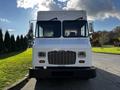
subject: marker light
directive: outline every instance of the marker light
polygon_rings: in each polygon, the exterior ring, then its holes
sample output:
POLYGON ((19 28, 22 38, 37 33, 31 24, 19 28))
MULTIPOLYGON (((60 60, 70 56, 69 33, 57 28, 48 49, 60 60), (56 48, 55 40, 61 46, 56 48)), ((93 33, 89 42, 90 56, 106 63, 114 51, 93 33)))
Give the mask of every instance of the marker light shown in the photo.
POLYGON ((45 63, 45 60, 39 60, 39 63, 45 63))
POLYGON ((79 63, 85 63, 85 61, 83 60, 79 60, 79 63))

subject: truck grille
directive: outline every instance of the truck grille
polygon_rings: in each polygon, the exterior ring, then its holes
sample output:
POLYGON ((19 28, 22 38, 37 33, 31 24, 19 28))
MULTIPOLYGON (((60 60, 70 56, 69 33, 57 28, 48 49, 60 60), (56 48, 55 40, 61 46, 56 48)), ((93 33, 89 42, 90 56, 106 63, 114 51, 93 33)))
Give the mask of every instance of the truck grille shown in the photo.
POLYGON ((62 65, 71 64, 75 64, 76 58, 76 53, 72 51, 50 51, 52 52, 48 52, 48 60, 49 64, 53 64, 62 65))

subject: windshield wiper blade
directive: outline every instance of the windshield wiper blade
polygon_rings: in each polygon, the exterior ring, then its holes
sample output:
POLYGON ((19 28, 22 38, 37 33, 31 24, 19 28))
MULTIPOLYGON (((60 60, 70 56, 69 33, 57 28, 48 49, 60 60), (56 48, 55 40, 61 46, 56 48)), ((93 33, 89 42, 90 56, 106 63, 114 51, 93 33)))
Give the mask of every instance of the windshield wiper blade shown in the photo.
POLYGON ((78 17, 80 18, 74 19, 77 20, 83 20, 83 17, 78 17))
POLYGON ((56 17, 49 20, 50 21, 58 20, 58 18, 56 17))

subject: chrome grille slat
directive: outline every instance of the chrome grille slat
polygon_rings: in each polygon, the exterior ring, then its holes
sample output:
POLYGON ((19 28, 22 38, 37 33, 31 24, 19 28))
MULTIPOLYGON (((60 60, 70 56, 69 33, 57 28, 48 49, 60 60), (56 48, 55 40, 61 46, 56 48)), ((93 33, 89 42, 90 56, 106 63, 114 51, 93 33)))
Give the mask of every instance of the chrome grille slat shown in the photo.
POLYGON ((74 64, 75 64, 76 58, 76 53, 72 51, 51 51, 49 52, 48 53, 48 60, 49 64, 54 64, 61 65, 74 64))

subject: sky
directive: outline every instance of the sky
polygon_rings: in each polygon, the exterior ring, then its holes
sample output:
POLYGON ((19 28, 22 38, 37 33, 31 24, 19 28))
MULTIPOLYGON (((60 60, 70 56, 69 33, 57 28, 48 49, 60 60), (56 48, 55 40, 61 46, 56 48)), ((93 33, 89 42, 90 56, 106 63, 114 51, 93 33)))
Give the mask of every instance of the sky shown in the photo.
POLYGON ((28 31, 29 27, 29 20, 36 19, 36 12, 39 11, 43 11, 66 10, 87 10, 88 20, 92 20, 94 23, 94 29, 95 31, 102 30, 100 31, 105 30, 109 31, 111 30, 117 26, 120 26, 120 0, 0 0, 0 28, 2 28, 4 33, 7 29, 11 34, 19 35, 21 34, 25 35, 28 31))

